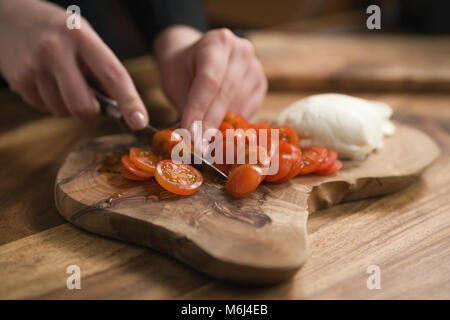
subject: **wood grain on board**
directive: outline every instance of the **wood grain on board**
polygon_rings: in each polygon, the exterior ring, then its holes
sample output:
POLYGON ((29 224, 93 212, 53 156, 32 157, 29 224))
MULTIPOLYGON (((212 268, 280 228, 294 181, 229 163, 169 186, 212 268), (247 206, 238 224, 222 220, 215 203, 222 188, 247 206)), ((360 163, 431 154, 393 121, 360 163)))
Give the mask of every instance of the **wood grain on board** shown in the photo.
POLYGON ((251 32, 249 38, 254 44, 256 53, 261 60, 269 81, 271 89, 279 89, 329 91, 338 91, 347 90, 372 92, 387 91, 421 91, 450 92, 450 36, 413 36, 397 35, 387 36, 369 32, 363 35, 315 34, 304 34, 269 31, 251 32))

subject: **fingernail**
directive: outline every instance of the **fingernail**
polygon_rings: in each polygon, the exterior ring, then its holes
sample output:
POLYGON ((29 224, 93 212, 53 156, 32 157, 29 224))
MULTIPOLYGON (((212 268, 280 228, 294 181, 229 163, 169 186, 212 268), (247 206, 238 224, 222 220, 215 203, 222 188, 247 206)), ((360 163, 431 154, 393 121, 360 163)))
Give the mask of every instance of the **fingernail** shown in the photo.
POLYGON ((130 117, 130 124, 132 127, 132 129, 139 130, 143 129, 146 125, 147 124, 146 121, 145 117, 143 113, 139 111, 135 111, 130 117))

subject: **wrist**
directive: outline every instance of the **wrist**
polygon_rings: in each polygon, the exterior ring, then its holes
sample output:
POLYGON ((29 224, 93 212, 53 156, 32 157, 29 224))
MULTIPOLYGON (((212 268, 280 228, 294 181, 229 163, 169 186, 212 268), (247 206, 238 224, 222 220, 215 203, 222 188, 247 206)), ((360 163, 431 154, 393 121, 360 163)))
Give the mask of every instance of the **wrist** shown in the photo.
POLYGON ((153 48, 155 55, 156 60, 161 63, 169 59, 176 54, 181 50, 191 45, 196 42, 202 37, 203 33, 196 29, 192 27, 185 25, 174 25, 161 31, 156 37, 153 43, 153 48))

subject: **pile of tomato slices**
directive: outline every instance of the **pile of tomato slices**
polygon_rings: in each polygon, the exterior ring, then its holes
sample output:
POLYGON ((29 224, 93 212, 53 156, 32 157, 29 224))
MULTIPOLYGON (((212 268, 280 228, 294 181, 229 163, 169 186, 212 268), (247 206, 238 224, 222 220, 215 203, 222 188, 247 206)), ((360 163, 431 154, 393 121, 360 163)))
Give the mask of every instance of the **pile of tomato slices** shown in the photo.
POLYGON ((122 156, 121 160, 124 166, 120 173, 124 178, 135 181, 145 181, 154 177, 159 184, 165 189, 175 194, 182 195, 190 195, 196 192, 200 187, 203 181, 203 177, 199 171, 190 165, 181 163, 176 163, 171 160, 165 159, 160 155, 151 150, 135 147, 131 147, 128 155, 122 156))
MULTIPOLYGON (((244 117, 235 113, 228 112, 219 128, 223 135, 223 160, 213 164, 228 176, 225 186, 226 193, 235 198, 243 198, 251 194, 262 182, 273 183, 281 183, 289 180, 299 175, 313 174, 322 175, 329 175, 339 170, 343 166, 335 150, 319 146, 299 147, 300 139, 298 135, 292 128, 285 126, 271 128, 270 122, 248 123, 244 117), (239 133, 250 128, 255 130, 255 136, 256 145, 249 143, 249 139, 245 139, 245 154, 243 159, 237 159, 236 140, 226 139, 227 134, 236 132, 236 139, 239 133), (278 152, 273 148, 274 144, 270 139, 272 129, 279 129, 278 152), (267 170, 274 159, 278 160, 278 169, 274 174, 266 175, 267 170), (234 148, 234 161, 230 164, 225 162, 225 156, 230 148, 234 148), (265 142, 263 145, 259 129, 266 129, 265 142), (256 162, 250 163, 249 159, 256 159, 256 162)), ((200 187, 203 181, 201 173, 191 165, 175 162, 169 159, 173 147, 182 140, 172 139, 172 129, 160 130, 153 138, 151 150, 134 147, 130 149, 129 154, 122 157, 124 167, 121 171, 122 176, 127 179, 137 181, 144 181, 154 177, 161 186, 170 192, 181 195, 189 195, 195 193, 200 187)))

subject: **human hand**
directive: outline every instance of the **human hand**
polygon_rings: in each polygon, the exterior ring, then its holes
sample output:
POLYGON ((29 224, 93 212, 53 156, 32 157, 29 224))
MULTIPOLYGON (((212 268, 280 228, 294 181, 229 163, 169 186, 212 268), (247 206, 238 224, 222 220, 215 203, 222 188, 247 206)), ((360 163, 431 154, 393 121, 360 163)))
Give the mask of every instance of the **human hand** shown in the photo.
POLYGON ((193 130, 192 126, 194 121, 203 120, 203 129, 217 128, 222 120, 226 111, 236 112, 247 118, 254 113, 261 104, 267 91, 267 81, 260 62, 256 57, 252 45, 248 40, 237 37, 229 29, 221 29, 213 30, 203 34, 192 28, 185 26, 173 26, 161 32, 154 41, 155 54, 159 64, 162 84, 164 90, 169 99, 182 114, 181 126, 193 130))
POLYGON ((16 92, 30 105, 42 111, 48 111, 60 117, 73 116, 87 124, 94 124, 98 121, 99 106, 83 75, 83 71, 92 74, 106 93, 118 102, 118 106, 128 124, 135 130, 141 129, 148 123, 148 116, 144 106, 127 71, 118 59, 91 27, 87 21, 82 18, 81 29, 69 30, 66 25, 66 11, 55 5, 42 1, 14 0, 0 0, 0 71, 9 83, 11 89, 16 92))

